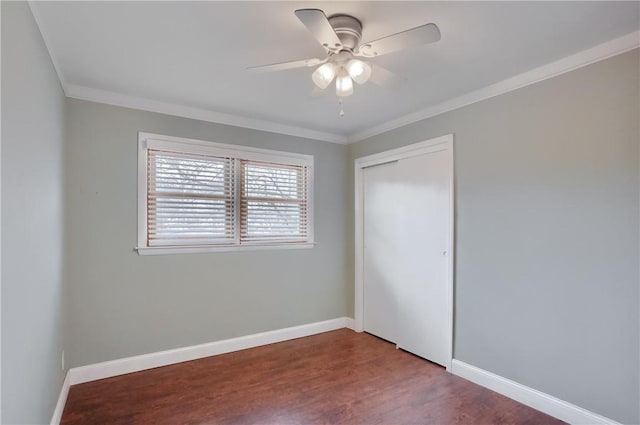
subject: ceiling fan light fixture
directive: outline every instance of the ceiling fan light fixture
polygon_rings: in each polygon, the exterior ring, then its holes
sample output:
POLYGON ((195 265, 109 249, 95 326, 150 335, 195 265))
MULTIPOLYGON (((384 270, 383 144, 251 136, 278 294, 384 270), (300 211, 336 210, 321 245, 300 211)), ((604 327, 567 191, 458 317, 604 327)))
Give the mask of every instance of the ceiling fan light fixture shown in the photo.
POLYGON ((348 96, 353 94, 353 82, 347 71, 343 68, 341 68, 338 73, 336 80, 336 93, 339 98, 348 96))
POLYGON ((327 88, 334 78, 336 74, 336 69, 333 63, 328 62, 320 66, 314 71, 312 75, 312 79, 318 88, 323 89, 327 88))
POLYGON ((352 59, 346 64, 346 69, 349 75, 355 82, 359 84, 363 84, 367 82, 371 76, 372 70, 371 66, 369 63, 356 59, 352 59))
MULTIPOLYGON (((279 71, 291 69, 316 67, 312 73, 312 80, 319 90, 324 90, 335 80, 336 93, 341 104, 343 97, 354 94, 353 81, 360 85, 371 81, 379 86, 388 87, 393 83, 402 80, 391 72, 376 64, 375 74, 372 79, 373 65, 364 60, 406 49, 414 48, 439 41, 441 37, 440 31, 436 24, 429 23, 402 31, 365 43, 361 43, 363 30, 361 21, 353 16, 345 14, 334 14, 329 17, 319 8, 295 9, 295 15, 325 50, 326 57, 283 62, 248 68, 257 71, 279 71)), ((315 87, 313 93, 318 91, 315 87)))

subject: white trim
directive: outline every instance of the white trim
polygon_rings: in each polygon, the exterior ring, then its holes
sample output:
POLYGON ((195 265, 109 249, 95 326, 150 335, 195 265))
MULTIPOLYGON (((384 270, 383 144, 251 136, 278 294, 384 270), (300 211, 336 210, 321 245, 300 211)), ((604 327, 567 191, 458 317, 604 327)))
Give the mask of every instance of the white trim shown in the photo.
POLYGON ((355 332, 355 321, 353 318, 347 317, 342 318, 345 320, 345 327, 351 330, 354 330, 355 332))
MULTIPOLYGON (((343 317, 335 319, 209 343, 125 358, 71 369, 67 372, 50 425, 58 425, 61 419, 70 386, 87 382, 178 363, 284 341, 344 328, 355 330, 355 322, 353 318, 343 317)), ((449 372, 562 420, 572 424, 588 424, 621 425, 617 422, 534 389, 455 359, 453 359, 449 372)))
POLYGON ((429 140, 408 145, 374 154, 369 155, 355 159, 355 165, 359 168, 364 168, 415 156, 431 152, 436 148, 442 150, 451 149, 453 141, 453 134, 449 134, 444 136, 440 136, 429 140))
POLYGON ((456 375, 508 397, 521 403, 571 424, 588 424, 621 425, 615 421, 542 392, 458 360, 453 359, 451 372, 456 375))
POLYGON ((49 41, 50 37, 42 24, 42 20, 37 9, 36 4, 32 0, 28 0, 27 2, 30 9, 33 17, 38 28, 52 63, 60 84, 65 95, 67 91, 65 81, 60 67, 59 62, 54 54, 49 41))
POLYGON ((139 248, 147 245, 148 224, 147 219, 147 190, 148 186, 147 169, 147 160, 146 138, 145 133, 139 132, 138 137, 138 141, 137 158, 138 162, 137 167, 138 180, 137 193, 137 247, 138 253, 141 254, 139 248))
POLYGON ((54 410, 50 423, 52 425, 59 425, 61 421, 64 409, 67 399, 70 386, 70 374, 71 373, 67 372, 64 379, 57 403, 54 410))
POLYGON ((448 351, 446 369, 450 371, 453 354, 453 313, 454 259, 455 255, 454 234, 455 225, 454 184, 453 134, 449 134, 440 137, 356 159, 354 168, 355 234, 355 298, 354 311, 355 315, 354 330, 360 332, 364 331, 363 316, 364 291, 363 270, 364 263, 363 258, 364 237, 363 230, 364 217, 363 204, 363 169, 367 167, 427 153, 446 150, 450 164, 450 223, 449 240, 447 250, 450 254, 448 258, 448 314, 447 335, 449 340, 447 346, 448 351))
POLYGON ((243 145, 227 144, 181 137, 161 135, 143 132, 138 132, 139 149, 151 149, 168 150, 174 152, 180 152, 190 154, 198 154, 238 158, 245 160, 250 160, 279 163, 312 167, 314 158, 313 155, 251 147, 243 145))
POLYGON ((640 30, 598 45, 494 84, 433 106, 380 124, 366 130, 347 135, 321 131, 264 120, 251 118, 173 103, 128 95, 110 91, 66 83, 59 64, 50 45, 48 32, 44 29, 35 3, 29 0, 28 3, 46 46, 63 89, 67 97, 176 116, 282 134, 341 144, 354 143, 399 127, 428 118, 502 94, 551 78, 631 50, 640 47, 640 30))
POLYGON ((364 255, 363 250, 364 230, 363 226, 364 204, 362 177, 362 169, 356 164, 354 168, 354 211, 355 217, 354 226, 355 228, 354 251, 354 330, 360 332, 364 332, 364 278, 363 273, 364 255))
POLYGON ((65 84, 65 92, 67 97, 129 108, 188 118, 204 121, 263 131, 328 142, 342 144, 348 143, 346 136, 334 133, 320 131, 264 120, 251 118, 183 105, 134 96, 72 84, 65 84))
POLYGON ((161 148, 163 144, 167 147, 167 142, 171 143, 174 149, 177 143, 185 147, 184 153, 189 153, 194 152, 194 149, 200 148, 202 153, 208 153, 215 149, 223 150, 227 153, 247 159, 266 160, 280 160, 285 157, 288 162, 294 162, 300 165, 308 165, 313 159, 313 155, 291 152, 260 148, 242 145, 221 143, 175 136, 171 136, 145 132, 138 132, 139 141, 143 140, 153 145, 152 147, 161 148))
MULTIPOLYGON (((239 145, 228 144, 142 132, 138 132, 138 191, 137 196, 138 212, 137 251, 139 255, 180 254, 251 250, 296 249, 313 248, 315 244, 314 239, 314 155, 272 150, 239 145), (147 246, 147 200, 148 178, 147 171, 148 149, 157 149, 190 154, 212 155, 224 158, 233 158, 235 163, 236 189, 235 213, 237 224, 234 243, 225 240, 218 244, 214 241, 210 244, 196 245, 147 246), (306 167, 307 177, 307 233, 305 238, 276 238, 266 241, 240 241, 240 212, 239 167, 236 160, 251 160, 306 167)), ((186 245, 190 241, 183 241, 186 245)), ((183 242, 173 241, 178 244, 183 242)))
POLYGON ((136 247, 135 249, 141 256, 152 255, 185 254, 220 252, 246 251, 275 250, 310 249, 317 244, 313 242, 311 243, 293 243, 271 244, 252 244, 230 245, 220 245, 216 246, 208 245, 204 246, 166 247, 161 246, 147 247, 136 247))
POLYGON ((136 372, 202 358, 256 347, 308 336, 344 328, 353 329, 353 319, 348 316, 329 320, 250 335, 198 345, 153 353, 104 362, 70 369, 66 375, 61 390, 51 421, 51 425, 59 425, 67 399, 70 386, 129 373, 136 372))
POLYGON ((554 77, 631 50, 640 47, 640 31, 636 31, 569 56, 496 83, 435 105, 380 124, 365 130, 351 134, 347 138, 349 143, 354 143, 391 130, 475 103, 554 77))
POLYGON ((352 319, 344 317, 281 329, 234 338, 208 343, 136 356, 79 367, 71 368, 68 373, 69 384, 73 385, 149 369, 246 349, 280 342, 349 327, 352 323, 352 319))

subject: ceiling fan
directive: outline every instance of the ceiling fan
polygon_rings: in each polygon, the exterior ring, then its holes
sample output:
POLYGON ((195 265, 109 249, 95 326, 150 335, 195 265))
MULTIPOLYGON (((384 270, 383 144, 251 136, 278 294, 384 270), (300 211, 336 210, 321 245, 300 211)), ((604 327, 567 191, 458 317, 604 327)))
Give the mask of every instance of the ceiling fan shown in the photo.
MULTIPOLYGON (((252 67, 247 69, 258 71, 278 71, 306 67, 317 67, 312 74, 312 79, 318 89, 325 90, 335 78, 336 93, 342 105, 342 98, 353 94, 353 80, 358 84, 363 84, 369 81, 381 86, 387 86, 398 80, 397 76, 384 68, 359 58, 371 59, 389 53, 438 41, 441 37, 438 27, 432 23, 426 24, 365 43, 361 43, 362 23, 351 15, 339 14, 327 17, 323 11, 318 9, 299 9, 294 12, 298 18, 326 50, 327 56, 323 58, 313 58, 252 67)), ((345 115, 341 108, 340 115, 345 115)))

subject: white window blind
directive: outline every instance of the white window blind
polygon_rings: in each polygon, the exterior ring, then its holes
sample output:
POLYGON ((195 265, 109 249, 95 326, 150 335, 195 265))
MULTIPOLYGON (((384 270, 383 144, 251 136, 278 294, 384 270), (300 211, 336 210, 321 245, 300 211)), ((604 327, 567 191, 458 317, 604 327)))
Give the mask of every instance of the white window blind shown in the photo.
POLYGON ((235 188, 233 181, 233 160, 229 158, 220 158, 172 152, 148 150, 147 230, 148 246, 185 245, 231 243, 235 237, 235 216, 234 212, 235 188))
POLYGON ((307 238, 308 210, 307 167, 248 161, 241 161, 241 241, 272 240, 303 240, 307 238))
POLYGON ((276 247, 312 246, 313 238, 312 215, 312 178, 313 156, 272 151, 175 138, 145 138, 146 133, 141 133, 139 145, 139 185, 140 189, 138 247, 138 253, 161 253, 198 252, 261 246, 276 247))

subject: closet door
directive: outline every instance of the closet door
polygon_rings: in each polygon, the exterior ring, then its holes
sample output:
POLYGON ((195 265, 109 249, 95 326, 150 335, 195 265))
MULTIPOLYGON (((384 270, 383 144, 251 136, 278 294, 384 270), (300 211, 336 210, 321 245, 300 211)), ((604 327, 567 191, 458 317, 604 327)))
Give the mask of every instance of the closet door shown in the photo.
POLYGON ((397 251, 397 245, 398 239, 396 233, 397 222, 395 178, 397 163, 392 162, 363 169, 363 183, 364 213, 363 232, 364 238, 363 261, 364 297, 363 302, 363 323, 365 331, 392 342, 396 342, 398 332, 396 322, 398 308, 397 304, 398 288, 397 268, 398 264, 397 251))
POLYGON ((398 326, 395 341, 400 348, 445 366, 448 361, 449 326, 448 261, 450 206, 450 168, 446 151, 442 150, 400 160, 394 171, 397 223, 394 230, 396 257, 395 271, 399 284, 395 285, 396 318, 398 326))
POLYGON ((400 348, 445 366, 448 362, 450 341, 449 258, 451 206, 451 174, 450 151, 435 148, 431 151, 404 157, 396 161, 363 169, 363 326, 365 331, 397 344, 400 348))

